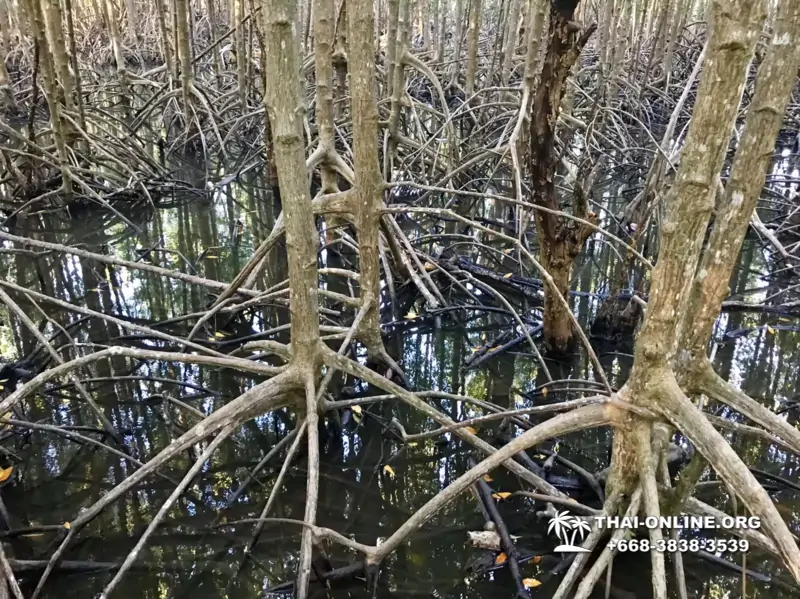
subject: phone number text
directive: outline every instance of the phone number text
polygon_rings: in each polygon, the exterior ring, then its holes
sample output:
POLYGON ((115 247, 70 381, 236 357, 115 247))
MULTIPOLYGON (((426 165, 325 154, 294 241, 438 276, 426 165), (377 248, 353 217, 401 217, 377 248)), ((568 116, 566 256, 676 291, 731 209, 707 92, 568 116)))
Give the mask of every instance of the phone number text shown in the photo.
POLYGON ((649 539, 629 539, 611 540, 609 546, 612 551, 623 552, 667 552, 671 553, 678 552, 691 552, 706 551, 711 553, 740 552, 745 552, 749 550, 749 542, 745 539, 698 538, 694 539, 664 539, 654 542, 649 539))

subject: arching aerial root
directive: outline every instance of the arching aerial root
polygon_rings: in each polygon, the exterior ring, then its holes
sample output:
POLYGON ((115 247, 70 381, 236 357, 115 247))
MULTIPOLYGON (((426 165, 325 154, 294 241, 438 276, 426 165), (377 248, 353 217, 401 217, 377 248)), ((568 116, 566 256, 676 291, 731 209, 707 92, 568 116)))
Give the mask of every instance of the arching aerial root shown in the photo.
MULTIPOLYGON (((748 540, 779 557, 795 579, 800 582, 800 553, 791 533, 767 493, 725 439, 697 407, 685 395, 672 373, 662 373, 650 379, 654 384, 647 387, 647 398, 636 397, 636 404, 657 412, 693 443, 702 457, 714 470, 752 515, 759 517, 763 532, 747 529, 728 531, 748 540)), ((670 496, 669 477, 662 471, 660 489, 658 482, 661 451, 654 448, 657 434, 654 425, 631 412, 627 418, 626 426, 636 445, 638 479, 629 494, 631 499, 627 504, 619 502, 620 490, 612 487, 603 512, 612 515, 635 515, 642 511, 645 516, 661 517, 659 494, 670 496)), ((626 531, 620 529, 611 534, 611 541, 584 577, 574 595, 569 595, 588 559, 588 553, 578 556, 559 587, 555 599, 573 596, 577 599, 587 599, 605 569, 610 568, 613 558, 612 543, 621 538, 626 531)), ((663 552, 651 551, 654 598, 667 598, 665 561, 663 552)), ((684 511, 723 518, 727 515, 689 496, 684 506, 672 501, 667 503, 675 516, 684 511)), ((594 530, 583 545, 591 551, 602 534, 594 530)), ((660 529, 649 530, 651 543, 664 539, 660 529)), ((625 387, 618 393, 621 400, 630 400, 631 389, 625 387)), ((676 572, 682 577, 682 562, 676 561, 676 572)), ((721 382, 715 382, 717 390, 723 388, 721 382)), ((704 389, 707 394, 712 395, 712 390, 704 389)), ((683 581, 679 580, 678 585, 683 589, 683 581)), ((673 558, 681 560, 677 553, 673 558)))

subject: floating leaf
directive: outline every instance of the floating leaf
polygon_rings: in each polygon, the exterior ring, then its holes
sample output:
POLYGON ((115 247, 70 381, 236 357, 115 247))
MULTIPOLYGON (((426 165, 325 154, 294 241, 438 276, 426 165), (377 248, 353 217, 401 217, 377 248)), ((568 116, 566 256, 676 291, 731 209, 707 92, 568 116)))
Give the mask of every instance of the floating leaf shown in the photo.
POLYGON ((70 522, 64 522, 63 527, 68 530, 72 527, 71 526, 70 522))
POLYGON ((493 482, 493 478, 487 474, 483 476, 483 480, 488 483, 489 482, 493 482))
POLYGON ((507 554, 503 552, 498 555, 495 560, 495 565, 500 565, 506 562, 508 558, 507 554))
POLYGON ((14 469, 12 465, 7 468, 0 468, 0 483, 4 482, 8 480, 12 474, 14 469))
POLYGON ((502 500, 507 498, 511 496, 513 494, 509 492, 498 492, 500 493, 496 493, 492 494, 492 497, 498 500, 502 500))
POLYGON ((408 319, 413 319, 417 317, 417 314, 413 308, 412 308, 406 313, 405 318, 408 319))
POLYGON ((508 273, 502 277, 505 279, 510 279, 513 275, 513 273, 508 273))
POLYGON ((465 427, 465 430, 470 433, 474 435, 477 435, 477 430, 472 427, 465 427))
POLYGON ((538 580, 534 578, 526 578, 522 580, 523 585, 527 588, 534 588, 540 586, 542 583, 538 580))
POLYGON ((543 387, 541 390, 541 393, 543 397, 547 397, 549 391, 547 387, 543 387))
POLYGON ((384 466, 383 471, 392 479, 396 478, 395 477, 395 473, 393 469, 390 465, 388 465, 388 464, 384 466))

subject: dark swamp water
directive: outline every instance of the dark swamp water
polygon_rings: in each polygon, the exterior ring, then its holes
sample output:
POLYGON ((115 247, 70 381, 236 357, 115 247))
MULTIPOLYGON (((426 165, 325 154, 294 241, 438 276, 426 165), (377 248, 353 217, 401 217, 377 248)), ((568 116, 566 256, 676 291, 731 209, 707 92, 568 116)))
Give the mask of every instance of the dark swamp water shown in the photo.
MULTIPOLYGON (((264 596, 264 589, 294 578, 300 540, 296 526, 266 526, 246 562, 242 559, 253 534, 253 525, 212 526, 221 512, 226 523, 259 515, 282 462, 282 455, 269 464, 227 510, 226 503, 259 460, 294 428, 293 416, 284 410, 251 421, 225 442, 195 480, 190 494, 175 506, 114 594, 122 599, 254 598, 264 596)), ((73 219, 42 213, 18 220, 9 231, 139 260, 229 282, 269 232, 279 211, 257 171, 210 193, 203 174, 186 169, 187 189, 153 206, 119 207, 143 232, 135 233, 117 219, 91 209, 73 214, 73 219), (167 249, 143 257, 140 250, 157 246, 167 249)), ((384 434, 386 422, 396 416, 410 433, 433 429, 432 423, 395 402, 365 406, 363 420, 346 422, 345 433, 324 440, 318 523, 367 543, 389 536, 411 514, 466 469, 470 450, 448 434, 441 443, 431 439, 401 448, 384 434), (395 479, 383 470, 390 463, 395 479)), ((475 348, 512 327, 506 317, 469 310, 458 324, 450 319, 402 321, 388 328, 388 343, 401 361, 413 389, 461 393, 509 407, 525 407, 576 396, 575 391, 540 391, 547 381, 525 344, 469 370, 462 367, 475 348)), ((178 399, 207 414, 253 385, 252 377, 218 369, 177 364, 135 363, 117 359, 92 365, 87 385, 112 418, 134 457, 146 460, 197 420, 167 399, 178 399)), ((13 477, 0 491, 13 528, 68 522, 125 478, 132 466, 109 453, 39 430, 26 435, 3 430, 3 446, 21 458, 13 477)), ((138 271, 112 268, 71 257, 18 253, 7 243, 0 261, 6 280, 133 322, 152 323, 203 310, 212 298, 204 289, 138 271)), ((477 574, 471 567, 484 553, 468 544, 467 531, 480 530, 484 522, 473 496, 464 494, 389 558, 382 570, 379 597, 513 598, 515 586, 505 567, 477 574)), ((796 396, 800 355, 800 324, 794 317, 726 311, 717 325, 716 370, 773 409, 796 396)), ((108 509, 79 535, 45 589, 45 598, 92 597, 111 579, 109 565, 123 560, 174 486, 156 477, 108 509)), ((518 496, 498 504, 524 555, 545 556, 522 564, 523 576, 542 580, 533 596, 550 598, 560 582, 545 573, 558 561, 548 553, 556 544, 530 502, 518 496)), ((777 277, 768 251, 755 239, 747 242, 732 282, 732 297, 757 303, 779 292, 776 303, 797 299, 790 280, 777 277)), ((612 257, 607 246, 594 238, 575 271, 574 307, 582 323, 590 323, 610 280, 612 257)), ((53 386, 34 399, 26 417, 31 421, 78 427, 92 421, 70 385, 53 386)), ((741 597, 742 579, 719 565, 685 553, 690 598, 741 597)), ((70 328, 76 342, 158 347, 160 343, 98 320, 78 322, 79 316, 48 305, 48 317, 70 328)), ((799 459, 757 439, 726 433, 750 467, 798 482, 799 459)), ((540 450, 554 450, 592 471, 605 467, 611 430, 594 430, 552 441, 540 450)), ((229 323, 207 341, 226 351, 264 331, 287 323, 287 310, 268 306, 245 321, 229 323)), ((649 557, 618 555, 613 568, 612 597, 650 597, 649 557)), ((294 462, 271 516, 303 519, 305 461, 294 462)), ((61 537, 51 531, 9 538, 11 556, 18 560, 47 560, 61 537)), ((621 387, 631 367, 630 348, 597 344, 595 348, 613 387, 621 387)), ((36 344, 31 334, 10 328, 6 319, 0 331, 0 347, 6 360, 28 355, 36 344)), ((579 353, 570 361, 548 363, 553 379, 596 380, 585 354, 579 353)), ((800 597, 791 585, 747 579, 747 597, 800 597)), ((798 493, 784 489, 773 493, 796 534, 800 534, 798 493)), ((766 575, 789 581, 769 559, 751 549, 745 566, 766 575)), ((457 420, 482 412, 460 401, 433 398, 433 402, 457 420)), ((287 277, 280 247, 272 253, 265 279, 274 282, 287 277)), ((331 597, 367 597, 363 582, 334 584, 331 597)), ((496 471, 491 484, 495 491, 517 491, 518 483, 504 471, 496 471)), ((183 455, 164 471, 178 478, 189 468, 193 456, 183 455)), ((713 488, 700 497, 730 511, 726 496, 713 488)), ((354 556, 332 546, 329 553, 334 567, 346 565, 354 556)), ((42 567, 33 561, 21 581, 31 591, 42 567)), ((163 329, 186 333, 185 324, 176 323, 163 329)), ((337 380, 334 390, 352 382, 337 380)))

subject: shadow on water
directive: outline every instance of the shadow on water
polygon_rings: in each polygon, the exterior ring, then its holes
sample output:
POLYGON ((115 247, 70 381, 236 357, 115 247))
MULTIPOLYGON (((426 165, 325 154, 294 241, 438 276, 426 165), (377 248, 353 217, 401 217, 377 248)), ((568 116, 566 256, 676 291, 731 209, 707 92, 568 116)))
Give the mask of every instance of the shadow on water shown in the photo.
MULTIPOLYGON (((268 587, 294 578, 300 530, 287 524, 266 526, 240 575, 236 576, 253 533, 253 525, 227 524, 259 514, 282 462, 274 460, 224 513, 222 523, 214 525, 215 517, 262 456, 293 429, 293 417, 284 410, 250 421, 223 445, 196 479, 190 494, 174 507, 116 593, 118 598, 256 598, 268 587)), ((187 167, 187 189, 153 206, 139 205, 127 215, 143 230, 135 235, 117 220, 90 209, 65 221, 57 215, 38 214, 15 220, 15 232, 167 267, 229 282, 272 228, 279 212, 257 171, 218 189, 187 167)), ((410 433, 430 430, 434 424, 402 405, 385 403, 366 406, 360 422, 347 417, 344 432, 324 435, 318 523, 369 544, 390 535, 405 519, 466 469, 470 450, 450 434, 402 448, 386 435, 388 421, 396 416, 410 433)), ((398 323, 387 331, 414 389, 462 393, 506 407, 524 407, 578 396, 575 391, 548 390, 548 380, 523 343, 474 369, 461 368, 473 350, 512 327, 505 316, 470 312, 459 322, 444 319, 439 327, 422 318, 398 323)), ((196 417, 175 405, 176 399, 208 414, 256 383, 250 376, 212 368, 162 363, 134 363, 117 358, 93 365, 87 384, 122 433, 133 456, 144 461, 196 422, 196 417)), ((20 285, 135 322, 160 323, 161 331, 186 334, 191 325, 175 317, 204 310, 212 299, 203 289, 141 271, 135 272, 54 254, 31 255, 27 248, 15 248, 1 259, 7 277, 20 285)), ((1 493, 13 530, 68 521, 133 472, 130 463, 96 449, 42 431, 8 438, 3 444, 23 459, 1 493)), ((515 587, 505 567, 474 573, 486 554, 468 544, 467 531, 481 529, 484 521, 471 494, 465 494, 446 508, 385 562, 378 597, 513 597, 515 587)), ((717 324, 716 370, 772 408, 795 397, 800 359, 795 319, 730 311, 717 324)), ((44 597, 92 597, 110 580, 110 567, 124 559, 174 485, 156 477, 105 511, 78 537, 45 590, 44 597)), ((538 556, 522 565, 523 577, 542 580, 534 596, 551 597, 559 581, 546 575, 558 561, 550 552, 557 543, 529 501, 515 496, 498 504, 525 556, 538 556)), ((601 241, 593 239, 576 271, 573 307, 584 325, 590 322, 610 284, 613 257, 601 241)), ((289 321, 285 305, 262 306, 233 321, 220 315, 201 340, 226 351, 289 321)), ((91 435, 97 431, 84 425, 93 421, 70 385, 53 386, 29 402, 28 419, 60 425, 91 435)), ((70 332, 76 342, 158 348, 162 343, 99 320, 85 320, 51 305, 46 315, 70 332)), ((684 555, 690 597, 739 597, 742 586, 737 574, 690 554, 684 555)), ((769 276, 768 257, 758 243, 747 242, 732 284, 733 296, 761 300, 781 284, 769 276)), ((547 443, 540 451, 553 450, 593 472, 606 466, 611 430, 590 430, 547 443)), ((799 459, 757 439, 726 433, 733 446, 751 467, 797 482, 799 459)), ((31 590, 63 532, 33 530, 9 539, 14 560, 29 560, 22 581, 31 590)), ((648 556, 628 554, 615 559, 611 596, 623 598, 651 596, 648 556)), ((304 518, 305 462, 301 459, 292 466, 271 515, 282 518, 304 518)), ((597 344, 595 349, 613 387, 621 387, 630 371, 632 358, 620 345, 597 344)), ((553 379, 596 379, 585 353, 549 365, 553 379)), ((5 358, 27 356, 37 344, 30 333, 0 328, 0 347, 5 358)), ((786 490, 775 492, 779 507, 798 535, 798 495, 786 490)), ((748 580, 748 597, 800 597, 780 585, 748 580)), ((457 400, 431 399, 455 420, 479 415, 481 411, 457 400)), ((782 577, 779 566, 752 549, 745 566, 766 575, 782 577)), ((287 278, 281 249, 271 252, 264 285, 287 278)), ((162 471, 179 479, 200 452, 195 448, 162 471)), ((331 587, 331 597, 366 597, 362 581, 331 587)), ((495 471, 490 484, 496 492, 517 490, 518 482, 505 471, 495 471)), ((357 557, 332 546, 328 551, 334 568, 349 563, 357 557)), ((734 509, 725 495, 714 489, 703 498, 728 511, 734 509)), ((499 432, 500 424, 478 431, 489 440, 499 432)), ((337 381, 337 392, 353 381, 337 381)), ((356 394, 372 392, 356 386, 356 394)))

